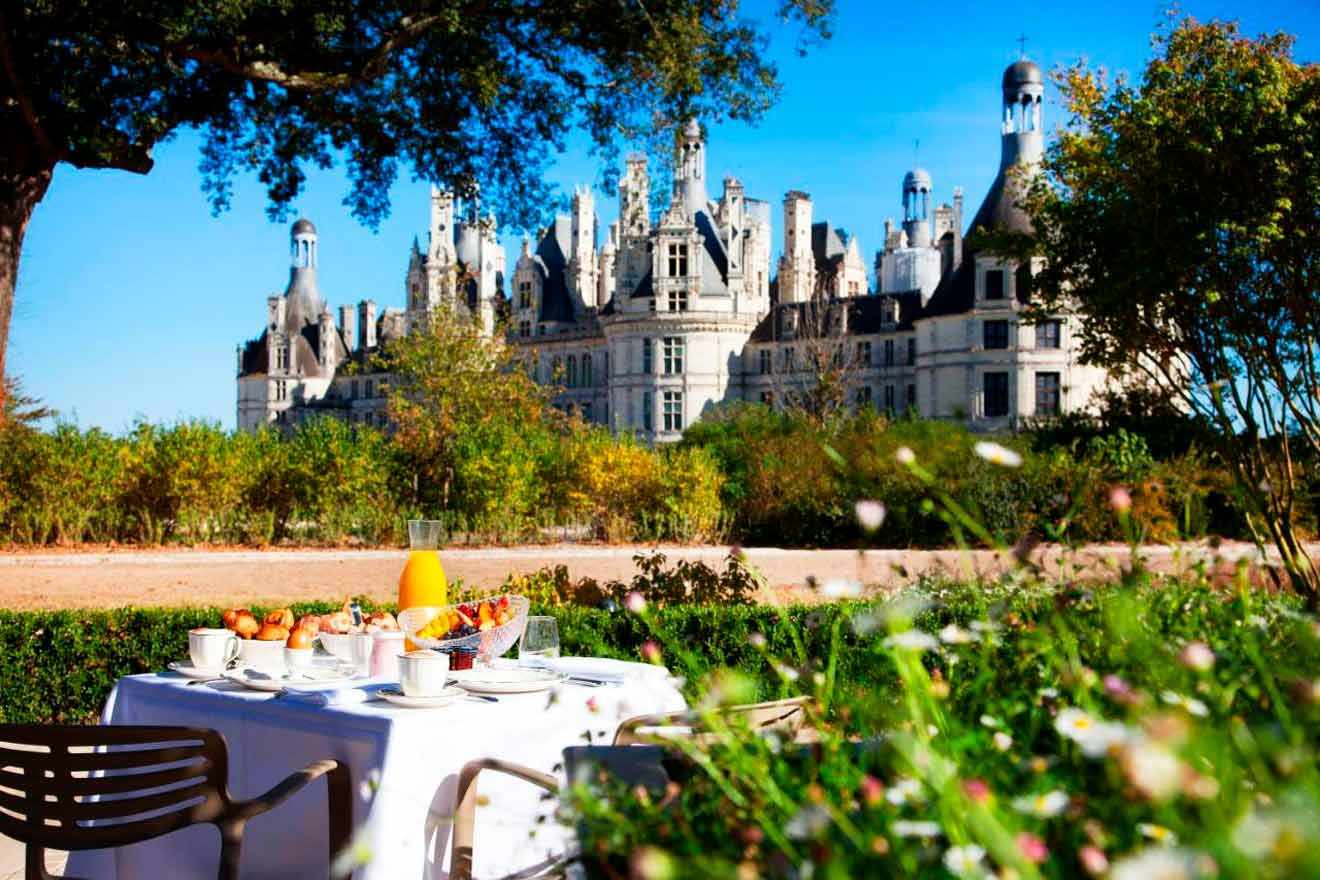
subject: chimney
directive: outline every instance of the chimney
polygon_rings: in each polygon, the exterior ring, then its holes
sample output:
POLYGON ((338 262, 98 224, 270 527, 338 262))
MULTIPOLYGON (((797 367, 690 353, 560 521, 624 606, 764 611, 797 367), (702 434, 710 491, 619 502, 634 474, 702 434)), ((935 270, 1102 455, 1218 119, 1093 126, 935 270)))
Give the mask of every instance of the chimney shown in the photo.
POLYGON ((352 351, 358 343, 357 334, 356 314, 352 305, 340 305, 339 310, 339 329, 346 346, 352 351))
POLYGON ((359 322, 358 333, 358 350, 365 351, 375 348, 377 343, 376 336, 376 305, 374 300, 363 300, 358 305, 359 322))

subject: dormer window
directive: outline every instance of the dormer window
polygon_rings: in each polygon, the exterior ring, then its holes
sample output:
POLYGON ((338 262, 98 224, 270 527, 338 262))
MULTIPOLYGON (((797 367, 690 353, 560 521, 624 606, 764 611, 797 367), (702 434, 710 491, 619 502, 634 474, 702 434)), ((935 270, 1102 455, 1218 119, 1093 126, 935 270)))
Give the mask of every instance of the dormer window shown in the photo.
POLYGON ((688 277, 688 245, 684 243, 669 243, 668 248, 668 276, 676 278, 688 277))
POLYGON ((892 298, 888 298, 882 301, 882 315, 881 319, 883 324, 893 324, 897 323, 897 304, 892 298))
POLYGON ((985 272, 985 300, 1003 300, 1005 295, 1004 274, 1003 269, 992 269, 985 272))
POLYGON ((684 288, 669 291, 667 298, 667 307, 669 312, 675 312, 686 311, 688 308, 688 291, 684 288))
POLYGON ((518 307, 521 309, 527 309, 532 307, 532 285, 530 281, 523 281, 519 283, 519 303, 518 307))

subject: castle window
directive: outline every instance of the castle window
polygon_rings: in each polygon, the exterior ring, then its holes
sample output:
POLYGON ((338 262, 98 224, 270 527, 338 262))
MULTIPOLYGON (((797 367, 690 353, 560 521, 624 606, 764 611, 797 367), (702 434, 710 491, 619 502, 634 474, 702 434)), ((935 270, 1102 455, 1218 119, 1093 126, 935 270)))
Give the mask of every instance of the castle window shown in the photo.
POLYGON ((917 393, 915 384, 908 384, 906 388, 906 407, 909 409, 915 409, 917 406, 917 393))
POLYGON ((608 380, 609 376, 609 351, 607 350, 602 352, 602 380, 608 380))
POLYGON ((883 365, 886 367, 892 367, 895 363, 895 358, 894 339, 886 339, 884 347, 884 358, 883 365))
POLYGON ((766 375, 772 373, 772 352, 768 349, 762 349, 759 353, 759 371, 761 375, 766 375))
POLYGON ((895 406, 895 386, 887 384, 884 388, 884 408, 887 413, 892 413, 895 406))
POLYGON ((1004 320, 985 321, 983 325, 983 345, 985 349, 1007 349, 1009 345, 1009 336, 1008 321, 1004 320))
POLYGON ((653 354, 652 341, 649 337, 642 340, 642 371, 645 375, 653 373, 653 354))
POLYGON ((683 243, 669 243, 668 248, 668 277, 681 278, 688 276, 688 245, 683 243))
POLYGON ((1035 412, 1037 416, 1057 416, 1060 412, 1061 405, 1060 384, 1060 374, 1056 372, 1040 372, 1035 375, 1036 389, 1036 407, 1035 412))
POLYGON ((1061 322, 1056 320, 1042 322, 1036 326, 1036 348, 1041 349, 1057 349, 1061 347, 1061 322))
POLYGON ((276 367, 280 370, 287 370, 289 367, 289 350, 287 346, 281 345, 276 348, 276 367))
POLYGON ((872 365, 872 343, 869 341, 861 341, 857 343, 857 362, 859 366, 868 367, 872 365))
POLYGON ((643 429, 649 432, 653 430, 654 423, 653 410, 653 396, 651 392, 643 392, 642 397, 642 413, 643 429))
POLYGON ((881 305, 882 311, 881 320, 883 325, 893 324, 897 322, 897 303, 891 298, 886 298, 881 305))
POLYGON ((688 291, 684 288, 669 291, 667 299, 667 307, 669 312, 686 311, 688 308, 688 291))
POLYGON ((856 281, 849 281, 847 287, 848 297, 858 297, 860 294, 860 282, 856 281))
POLYGON ((369 379, 364 381, 364 397, 369 399, 374 396, 373 381, 369 379))
POLYGON ((569 355, 567 361, 567 386, 571 388, 577 386, 577 358, 573 355, 569 355))
POLYGON ((685 348, 684 341, 681 337, 666 337, 663 341, 663 357, 664 375, 671 375, 683 373, 684 363, 684 352, 685 348))
POLYGON ((988 372, 983 375, 983 390, 984 394, 983 409, 983 415, 987 418, 999 418, 1007 416, 1009 412, 1009 385, 1007 372, 988 372))
POLYGON ((532 304, 531 292, 532 284, 528 281, 524 281, 519 283, 519 308, 524 309, 531 308, 532 304))
POLYGON ((916 338, 912 337, 907 340, 907 365, 914 365, 916 360, 916 338))
POLYGON ((683 393, 679 391, 664 391, 663 396, 663 427, 665 431, 681 431, 683 427, 683 393))
POLYGON ((350 399, 357 399, 359 395, 359 383, 357 379, 352 379, 350 386, 350 399))
POLYGON ((529 321, 521 321, 519 325, 519 336, 523 338, 529 337, 531 333, 531 325, 529 321))
POLYGON ((872 400, 872 388, 868 385, 862 385, 856 391, 855 397, 856 403, 859 408, 870 404, 872 400))
POLYGON ((793 347, 788 347, 783 350, 783 358, 784 372, 792 372, 795 367, 795 353, 793 347))
POLYGON ((1004 273, 1002 269, 992 269, 985 272, 985 300, 999 300, 1003 299, 1005 294, 1004 287, 1004 273))
POLYGON ((583 402, 581 412, 583 421, 589 423, 593 421, 593 407, 591 402, 583 402))
POLYGON ((583 387, 593 387, 593 357, 589 354, 582 355, 582 383, 583 387))

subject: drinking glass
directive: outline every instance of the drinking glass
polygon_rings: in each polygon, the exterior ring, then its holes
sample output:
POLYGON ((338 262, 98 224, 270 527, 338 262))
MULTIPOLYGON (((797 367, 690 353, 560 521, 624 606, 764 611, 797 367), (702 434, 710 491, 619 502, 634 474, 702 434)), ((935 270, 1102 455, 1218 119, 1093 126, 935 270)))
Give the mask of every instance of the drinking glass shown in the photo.
POLYGON ((552 659, 560 657, 559 635, 555 618, 548 616, 532 616, 527 619, 527 624, 520 642, 519 659, 552 659))
POLYGON ((372 633, 355 633, 349 635, 348 642, 347 660, 353 669, 355 677, 367 678, 372 675, 372 659, 375 646, 375 640, 372 633))

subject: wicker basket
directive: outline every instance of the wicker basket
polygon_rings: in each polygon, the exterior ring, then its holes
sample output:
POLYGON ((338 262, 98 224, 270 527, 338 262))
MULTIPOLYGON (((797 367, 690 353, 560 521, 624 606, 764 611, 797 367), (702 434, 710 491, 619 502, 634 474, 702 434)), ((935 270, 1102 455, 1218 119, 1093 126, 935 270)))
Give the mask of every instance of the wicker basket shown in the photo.
MULTIPOLYGON (((416 634, 439 613, 459 607, 459 605, 413 607, 399 613, 398 620, 400 627, 414 644, 430 649, 475 648, 479 655, 493 658, 502 656, 519 640, 525 629, 531 601, 522 596, 508 595, 509 605, 515 615, 508 622, 485 631, 453 639, 436 639, 420 637, 416 634)), ((482 597, 486 600, 501 598, 498 596, 482 597)))

